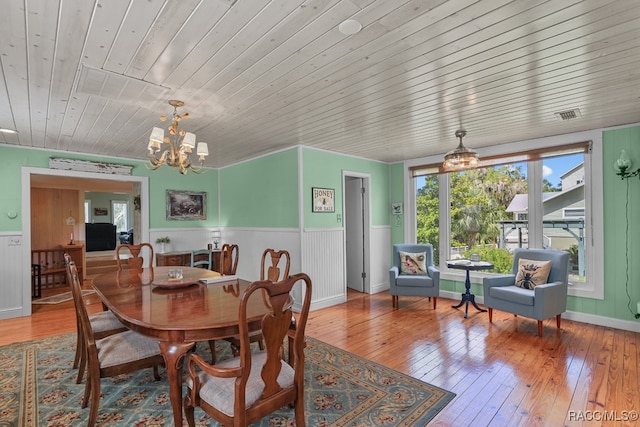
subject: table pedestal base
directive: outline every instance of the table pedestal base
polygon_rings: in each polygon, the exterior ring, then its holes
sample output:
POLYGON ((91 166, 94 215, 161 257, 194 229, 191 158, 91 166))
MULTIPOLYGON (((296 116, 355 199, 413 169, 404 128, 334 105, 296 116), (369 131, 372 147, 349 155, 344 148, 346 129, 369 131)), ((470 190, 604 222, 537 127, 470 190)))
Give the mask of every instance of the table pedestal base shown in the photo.
POLYGON ((461 302, 457 305, 452 306, 452 308, 459 308, 463 305, 465 305, 465 312, 464 317, 467 318, 468 316, 468 307, 470 302, 478 311, 482 312, 486 312, 488 310, 480 308, 475 301, 475 295, 472 294, 467 290, 468 291, 462 294, 461 302))

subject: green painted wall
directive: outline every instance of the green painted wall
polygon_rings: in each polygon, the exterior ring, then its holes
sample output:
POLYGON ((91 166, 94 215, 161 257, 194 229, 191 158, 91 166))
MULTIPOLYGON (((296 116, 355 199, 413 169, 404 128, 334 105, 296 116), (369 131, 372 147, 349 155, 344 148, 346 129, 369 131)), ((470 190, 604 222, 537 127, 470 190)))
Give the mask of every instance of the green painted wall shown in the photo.
POLYGON ((127 201, 129 206, 127 222, 131 225, 133 224, 133 194, 123 194, 99 192, 85 192, 85 201, 91 200, 91 212, 89 212, 89 219, 85 218, 85 221, 90 222, 113 222, 113 215, 111 203, 113 201, 127 201), (97 208, 107 208, 107 216, 96 216, 94 209, 97 208))
POLYGON ((303 148, 303 180, 304 226, 312 228, 330 228, 343 226, 342 221, 338 221, 338 216, 342 216, 343 211, 342 200, 342 172, 346 171, 370 174, 371 210, 371 220, 372 226, 380 226, 389 225, 390 212, 389 195, 389 164, 354 158, 307 148, 303 148), (311 213, 312 204, 311 191, 312 187, 335 188, 335 213, 311 213))
POLYGON ((155 171, 148 169, 146 161, 138 161, 82 155, 71 153, 63 153, 44 150, 18 148, 4 145, 0 147, 0 182, 6 183, 0 199, 0 232, 20 232, 22 228, 21 209, 21 167, 25 166, 48 169, 49 157, 57 157, 82 160, 107 162, 133 165, 132 176, 149 176, 150 218, 150 228, 185 228, 218 226, 218 209, 217 178, 218 174, 216 170, 207 170, 200 174, 190 173, 181 176, 175 168, 164 166, 155 171), (204 191, 208 192, 207 203, 207 220, 187 221, 166 220, 166 189, 172 189, 198 191, 204 191), (18 216, 14 219, 9 219, 6 213, 10 211, 18 212, 18 216))
POLYGON ((604 268, 605 293, 603 301, 585 298, 569 297, 568 310, 627 320, 635 320, 633 313, 637 312, 637 303, 640 299, 640 238, 640 224, 637 218, 640 211, 640 181, 637 177, 623 180, 614 173, 613 164, 620 154, 620 150, 625 149, 632 161, 632 171, 640 167, 640 127, 630 127, 603 132, 603 166, 604 268))
POLYGON ((295 148, 225 168, 220 171, 220 184, 221 226, 230 227, 291 227, 295 228, 299 227, 298 208, 298 150, 295 148))
MULTIPOLYGON (((404 167, 403 163, 397 163, 390 166, 390 203, 402 203, 403 209, 403 215, 393 215, 390 213, 391 217, 390 221, 391 227, 391 241, 395 243, 400 243, 404 241, 404 222, 406 209, 404 197, 404 167)), ((392 257, 392 249, 390 248, 389 256, 392 257)))

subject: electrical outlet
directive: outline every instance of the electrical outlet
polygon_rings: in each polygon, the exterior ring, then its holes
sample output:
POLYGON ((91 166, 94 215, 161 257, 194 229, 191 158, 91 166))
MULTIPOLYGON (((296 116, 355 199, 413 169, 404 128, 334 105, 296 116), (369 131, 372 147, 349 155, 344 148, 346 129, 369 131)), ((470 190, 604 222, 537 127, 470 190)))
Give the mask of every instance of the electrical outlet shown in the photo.
POLYGON ((18 236, 10 236, 8 239, 8 245, 11 246, 20 246, 21 244, 21 238, 18 236))

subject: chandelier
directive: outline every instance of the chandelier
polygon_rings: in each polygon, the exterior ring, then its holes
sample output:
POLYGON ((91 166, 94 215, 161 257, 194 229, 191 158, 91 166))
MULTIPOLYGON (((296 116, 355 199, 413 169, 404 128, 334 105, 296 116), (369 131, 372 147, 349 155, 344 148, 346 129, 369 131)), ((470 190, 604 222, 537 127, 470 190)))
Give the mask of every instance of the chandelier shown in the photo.
POLYGON ((443 167, 446 171, 455 171, 475 167, 478 163, 478 155, 476 151, 465 147, 462 142, 462 138, 466 135, 466 130, 456 130, 455 135, 459 140, 459 146, 453 150, 446 153, 443 167))
MULTIPOLYGON (((199 157, 198 159, 199 167, 195 167, 191 161, 191 155, 196 145, 196 135, 178 127, 180 120, 188 118, 189 113, 178 114, 177 108, 184 106, 184 102, 177 100, 169 100, 168 103, 175 108, 172 115, 171 123, 168 128, 169 136, 165 136, 164 129, 157 127, 152 129, 148 146, 149 154, 149 161, 153 170, 157 169, 164 164, 170 166, 179 168, 180 174, 186 174, 189 169, 197 173, 203 168, 205 157, 209 154, 207 143, 202 142, 198 142, 196 153, 199 157)), ((162 122, 167 121, 167 116, 159 116, 162 122)))

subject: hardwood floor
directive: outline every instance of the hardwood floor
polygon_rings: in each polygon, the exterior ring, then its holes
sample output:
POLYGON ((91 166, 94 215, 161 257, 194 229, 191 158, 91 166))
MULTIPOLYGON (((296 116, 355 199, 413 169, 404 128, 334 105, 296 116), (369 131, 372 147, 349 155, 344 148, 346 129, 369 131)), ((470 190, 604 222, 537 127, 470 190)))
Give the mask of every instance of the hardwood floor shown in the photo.
MULTIPOLYGON (((457 301, 439 298, 435 312, 426 298, 400 297, 400 309, 393 310, 388 292, 371 295, 349 292, 347 303, 311 312, 307 327, 308 335, 456 393, 457 397, 432 420, 431 426, 575 426, 579 425, 634 426, 638 423, 632 419, 640 408, 639 361, 638 346, 640 334, 565 320, 560 331, 555 328, 555 319, 544 322, 544 337, 538 338, 536 321, 494 311, 494 324, 489 324, 487 315, 470 308, 468 318, 464 320, 462 311, 451 308, 457 301)), ((39 308, 31 317, 0 320, 0 345, 74 331, 75 321, 71 303, 39 308)), ((100 310, 100 303, 89 304, 89 310, 100 310)))

